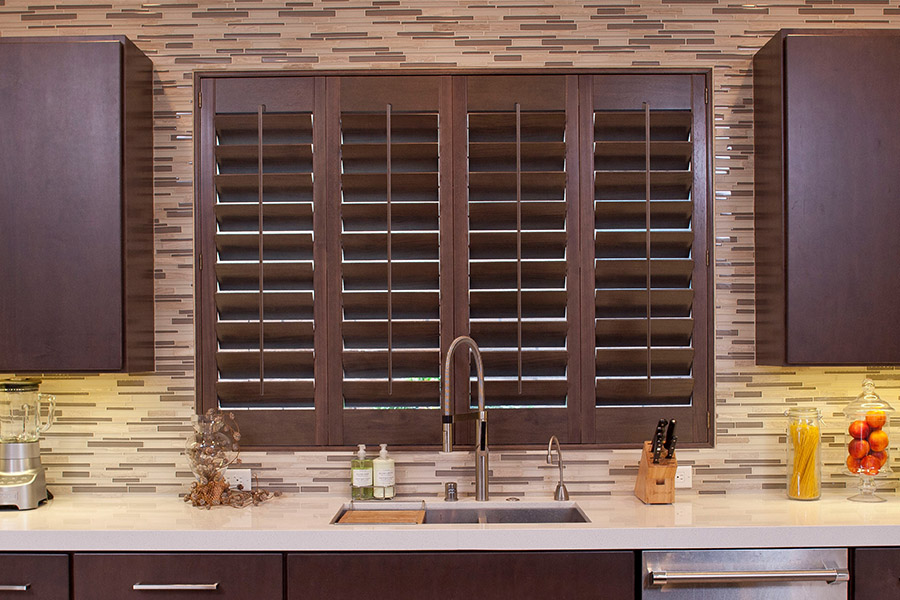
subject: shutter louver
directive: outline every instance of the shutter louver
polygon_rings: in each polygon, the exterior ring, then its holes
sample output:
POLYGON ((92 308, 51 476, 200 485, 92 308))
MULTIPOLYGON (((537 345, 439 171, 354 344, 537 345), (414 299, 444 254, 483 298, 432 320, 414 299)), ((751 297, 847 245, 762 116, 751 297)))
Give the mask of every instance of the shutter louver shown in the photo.
POLYGON ((313 211, 313 112, 270 112, 261 104, 255 113, 215 114, 215 264, 215 272, 216 392, 222 409, 274 407, 313 409, 315 391, 314 368, 313 211))
MULTIPOLYGON (((390 409, 439 408, 440 347, 439 138, 438 110, 412 110, 387 103, 370 110, 341 110, 341 268, 343 399, 345 409, 390 409)), ((439 426, 439 415, 430 414, 435 432, 439 426)), ((436 432, 421 441, 433 442, 438 439, 436 432)), ((405 439, 417 438, 407 430, 405 439)), ((358 87, 356 98, 364 97, 358 87)), ((360 100, 349 100, 356 106, 360 100)))
POLYGON ((694 120, 689 104, 684 110, 656 110, 652 104, 629 110, 594 110, 594 145, 596 406, 691 405, 694 386, 694 293, 692 280, 694 270, 693 189, 694 176, 692 127, 694 120))

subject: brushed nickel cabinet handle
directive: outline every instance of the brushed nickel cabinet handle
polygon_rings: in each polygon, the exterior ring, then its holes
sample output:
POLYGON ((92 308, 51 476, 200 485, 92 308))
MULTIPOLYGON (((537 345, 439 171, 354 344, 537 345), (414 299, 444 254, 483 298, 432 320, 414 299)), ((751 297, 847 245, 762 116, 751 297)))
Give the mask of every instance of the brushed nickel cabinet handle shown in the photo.
POLYGON ((218 589, 218 582, 213 583, 205 583, 195 584, 191 583, 171 584, 150 584, 136 583, 132 586, 133 590, 140 591, 214 591, 218 589))
POLYGON ((753 583, 782 582, 811 582, 820 581, 828 583, 843 582, 849 581, 849 572, 845 569, 832 569, 828 570, 798 570, 764 571, 684 572, 650 571, 649 575, 651 585, 662 586, 669 584, 753 583))
POLYGON ((0 585, 0 592, 5 592, 28 591, 30 588, 30 583, 20 585, 0 585))

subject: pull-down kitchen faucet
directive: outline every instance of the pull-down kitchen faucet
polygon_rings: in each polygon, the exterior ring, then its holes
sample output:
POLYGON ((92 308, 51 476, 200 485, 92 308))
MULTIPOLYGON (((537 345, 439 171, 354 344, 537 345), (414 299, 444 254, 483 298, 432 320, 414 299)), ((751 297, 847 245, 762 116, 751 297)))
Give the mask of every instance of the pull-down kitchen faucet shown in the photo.
POLYGON ((489 481, 487 431, 487 423, 484 396, 484 376, 483 365, 480 351, 473 339, 467 336, 461 336, 454 339, 447 351, 444 367, 442 388, 443 427, 443 452, 452 452, 453 424, 455 420, 476 420, 475 474, 476 501, 487 501, 489 497, 489 481), (478 412, 459 413, 454 415, 451 411, 451 400, 450 379, 452 360, 455 351, 460 345, 465 345, 470 348, 475 358, 478 384, 478 412))

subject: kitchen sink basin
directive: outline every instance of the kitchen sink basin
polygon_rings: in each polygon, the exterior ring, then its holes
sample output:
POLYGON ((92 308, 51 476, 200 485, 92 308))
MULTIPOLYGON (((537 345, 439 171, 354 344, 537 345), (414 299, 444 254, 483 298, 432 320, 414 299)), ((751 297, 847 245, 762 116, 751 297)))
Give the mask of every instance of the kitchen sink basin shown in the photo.
MULTIPOLYGON (((330 522, 336 523, 345 512, 352 509, 374 511, 424 510, 423 524, 495 524, 510 523, 533 524, 568 523, 585 523, 590 522, 579 506, 573 502, 553 501, 555 502, 510 502, 498 503, 494 502, 452 503, 439 502, 433 503, 392 503, 392 507, 381 504, 356 503, 352 506, 344 505, 330 522)), ((387 514, 384 523, 391 522, 387 514)))
POLYGON ((477 506, 453 507, 449 508, 433 506, 426 509, 424 523, 579 523, 590 522, 578 506, 574 504, 566 503, 562 506, 531 506, 525 505, 521 506, 483 507, 477 506))

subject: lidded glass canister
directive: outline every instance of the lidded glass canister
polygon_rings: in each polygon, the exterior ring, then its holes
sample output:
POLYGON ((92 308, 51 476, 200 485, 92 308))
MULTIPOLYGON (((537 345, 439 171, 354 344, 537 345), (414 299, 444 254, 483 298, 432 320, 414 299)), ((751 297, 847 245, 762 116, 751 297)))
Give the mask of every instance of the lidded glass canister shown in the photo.
POLYGON ((795 407, 786 411, 787 421, 787 494, 789 498, 800 500, 817 500, 821 494, 821 473, 822 469, 820 443, 821 439, 821 414, 817 408, 795 407))
POLYGON ((847 444, 846 467, 850 474, 859 475, 859 494, 849 499, 864 502, 879 502, 885 500, 875 495, 875 487, 874 478, 891 472, 889 461, 889 452, 890 436, 888 431, 890 418, 895 409, 885 401, 881 399, 875 391, 875 383, 870 379, 864 379, 863 384, 863 391, 842 411, 847 420, 847 444))

